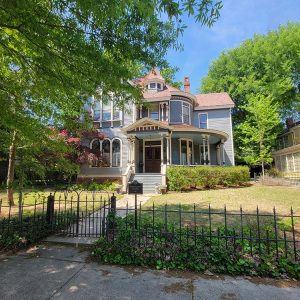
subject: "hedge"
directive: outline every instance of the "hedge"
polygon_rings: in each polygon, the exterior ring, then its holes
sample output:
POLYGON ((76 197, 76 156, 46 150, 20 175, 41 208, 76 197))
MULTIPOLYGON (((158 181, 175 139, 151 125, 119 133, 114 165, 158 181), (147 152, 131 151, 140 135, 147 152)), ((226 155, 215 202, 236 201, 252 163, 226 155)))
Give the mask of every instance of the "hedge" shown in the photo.
POLYGON ((224 187, 241 185, 250 180, 250 175, 249 168, 246 166, 215 167, 205 166, 197 166, 193 167, 187 166, 170 166, 167 170, 167 174, 168 186, 169 190, 181 191, 181 190, 193 188, 214 188, 217 186, 224 186, 224 187))

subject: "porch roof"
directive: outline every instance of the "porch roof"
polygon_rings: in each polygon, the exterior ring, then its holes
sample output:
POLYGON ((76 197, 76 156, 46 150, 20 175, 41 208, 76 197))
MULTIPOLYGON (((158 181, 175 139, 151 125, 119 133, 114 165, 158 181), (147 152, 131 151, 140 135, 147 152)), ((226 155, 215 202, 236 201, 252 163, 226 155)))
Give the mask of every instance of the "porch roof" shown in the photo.
POLYGON ((172 133, 172 136, 180 136, 180 135, 184 136, 188 135, 201 139, 206 136, 214 137, 216 141, 218 140, 222 140, 226 141, 229 137, 229 135, 222 131, 214 129, 207 129, 199 128, 186 124, 179 124, 169 125, 163 122, 155 120, 148 118, 143 118, 132 124, 122 129, 125 134, 137 134, 142 138, 155 135, 159 136, 161 132, 168 133, 172 133))
POLYGON ((202 135, 212 136, 210 135, 216 136, 221 139, 223 139, 226 141, 229 137, 230 136, 226 133, 222 131, 214 129, 210 129, 198 128, 190 125, 184 124, 180 124, 176 125, 173 125, 172 132, 184 133, 185 132, 194 133, 198 133, 202 135))

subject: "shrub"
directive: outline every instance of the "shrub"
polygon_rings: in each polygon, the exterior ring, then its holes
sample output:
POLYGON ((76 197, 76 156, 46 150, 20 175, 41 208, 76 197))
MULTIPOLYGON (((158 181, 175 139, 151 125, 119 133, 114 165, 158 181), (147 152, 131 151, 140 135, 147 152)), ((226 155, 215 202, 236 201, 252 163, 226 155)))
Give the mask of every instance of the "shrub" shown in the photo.
POLYGON ((250 180, 250 175, 248 167, 244 166, 221 167, 199 166, 195 167, 183 166, 169 166, 167 172, 168 186, 170 190, 180 191, 186 189, 194 187, 214 188, 217 186, 222 186, 226 187, 231 186, 241 185, 250 180))
MULTIPOLYGON (((247 239, 235 238, 235 230, 229 228, 219 227, 217 233, 206 228, 192 228, 181 226, 166 226, 160 221, 155 221, 149 216, 139 216, 138 229, 134 229, 134 215, 129 215, 123 219, 118 218, 114 221, 116 226, 112 232, 107 232, 106 236, 99 239, 94 245, 92 249, 92 257, 96 260, 102 263, 112 263, 124 265, 134 265, 154 267, 158 269, 184 269, 201 272, 206 270, 210 270, 216 273, 225 273, 233 275, 244 274, 277 277, 284 274, 300 280, 300 265, 292 260, 291 257, 284 257, 284 244, 278 244, 281 255, 276 260, 276 249, 274 243, 266 244, 263 240, 259 244, 254 237, 250 243, 247 239)), ((251 227, 245 228, 244 232, 246 236, 251 227)))
POLYGON ((34 216, 24 216, 20 221, 17 217, 5 218, 0 220, 0 251, 9 251, 7 250, 15 251, 21 249, 27 245, 37 241, 42 238, 46 237, 48 235, 66 228, 75 221, 76 217, 74 211, 63 211, 61 212, 55 212, 53 220, 51 224, 47 223, 45 214, 37 214, 34 216))

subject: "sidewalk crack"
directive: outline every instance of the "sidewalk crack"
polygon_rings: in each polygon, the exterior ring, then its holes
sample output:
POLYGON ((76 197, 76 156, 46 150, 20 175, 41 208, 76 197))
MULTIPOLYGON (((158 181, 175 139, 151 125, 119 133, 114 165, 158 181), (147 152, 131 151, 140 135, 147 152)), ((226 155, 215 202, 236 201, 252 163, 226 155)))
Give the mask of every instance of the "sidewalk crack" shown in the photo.
POLYGON ((80 272, 84 269, 86 265, 85 264, 76 272, 64 283, 54 292, 52 294, 50 297, 46 298, 46 300, 50 300, 51 299, 60 291, 67 285, 72 281, 70 280, 72 280, 79 275, 80 272))

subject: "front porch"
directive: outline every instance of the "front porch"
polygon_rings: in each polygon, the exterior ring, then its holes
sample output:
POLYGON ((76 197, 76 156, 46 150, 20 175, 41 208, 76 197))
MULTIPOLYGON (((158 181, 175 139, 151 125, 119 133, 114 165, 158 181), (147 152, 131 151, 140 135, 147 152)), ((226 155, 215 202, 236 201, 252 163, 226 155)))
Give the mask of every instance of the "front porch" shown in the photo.
MULTIPOLYGON (((148 173, 162 174, 162 185, 166 185, 166 171, 168 165, 186 165, 190 166, 197 165, 225 165, 225 161, 224 144, 228 137, 227 133, 212 129, 202 129, 187 125, 175 125, 171 126, 162 122, 151 120, 147 118, 138 121, 123 130, 127 137, 129 142, 128 157, 128 168, 126 172, 130 170, 131 174, 148 173)), ((124 176, 123 184, 126 185, 130 177, 127 172, 124 176)))

